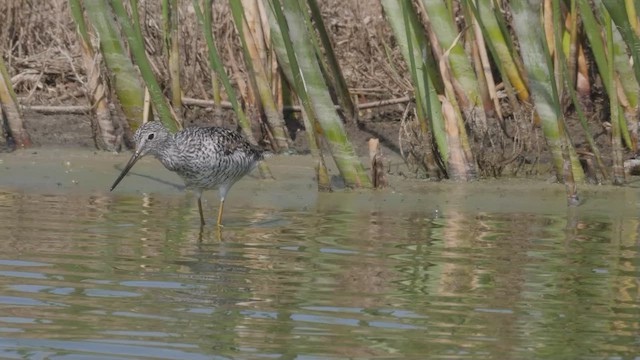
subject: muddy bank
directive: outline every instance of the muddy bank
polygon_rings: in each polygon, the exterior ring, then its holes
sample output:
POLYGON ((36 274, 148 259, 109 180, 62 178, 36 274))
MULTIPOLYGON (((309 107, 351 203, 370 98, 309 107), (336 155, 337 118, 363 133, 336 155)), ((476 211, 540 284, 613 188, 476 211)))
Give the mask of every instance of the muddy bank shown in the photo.
MULTIPOLYGON (((91 150, 96 149, 94 137, 94 131, 91 123, 93 114, 45 114, 34 111, 25 111, 24 116, 26 129, 29 133, 33 144, 37 147, 79 147, 91 150)), ((364 156, 368 154, 367 141, 371 138, 379 138, 384 151, 395 156, 400 156, 399 141, 400 121, 401 113, 398 108, 404 105, 388 106, 384 111, 370 112, 365 112, 366 120, 359 126, 346 124, 346 129, 350 139, 359 155, 364 156)), ((234 117, 230 110, 221 115, 215 115, 208 109, 195 108, 189 110, 189 116, 185 121, 185 126, 222 126, 230 128, 235 128, 234 117)), ((293 141, 293 149, 295 153, 302 154, 308 153, 305 131, 299 124, 293 124, 290 128, 290 134, 293 141)), ((257 128, 254 134, 259 141, 261 133, 257 128)))
MULTIPOLYGON (((407 178, 401 175, 404 168, 403 162, 397 158, 391 159, 390 187, 384 190, 368 191, 339 190, 332 193, 317 193, 312 158, 307 155, 273 156, 267 161, 276 180, 259 180, 254 173, 238 182, 229 193, 227 207, 306 210, 320 207, 338 212, 368 212, 384 211, 419 212, 430 211, 436 216, 454 207, 476 212, 523 212, 549 214, 561 214, 569 211, 566 206, 564 186, 543 178, 486 180, 466 183, 447 181, 437 182, 407 178)), ((183 183, 178 176, 166 170, 157 160, 147 157, 140 161, 114 192, 109 192, 109 188, 130 156, 128 152, 116 154, 77 148, 43 147, 0 154, 0 193, 90 193, 99 196, 139 198, 145 193, 157 196, 185 196, 183 183)), ((627 187, 599 186, 584 185, 580 187, 580 195, 584 202, 575 211, 594 214, 604 208, 611 209, 611 216, 640 217, 640 178, 634 176, 627 187)), ((208 191, 204 196, 211 207, 219 201, 215 191, 208 191)), ((332 174, 338 174, 334 169, 330 169, 332 174)))

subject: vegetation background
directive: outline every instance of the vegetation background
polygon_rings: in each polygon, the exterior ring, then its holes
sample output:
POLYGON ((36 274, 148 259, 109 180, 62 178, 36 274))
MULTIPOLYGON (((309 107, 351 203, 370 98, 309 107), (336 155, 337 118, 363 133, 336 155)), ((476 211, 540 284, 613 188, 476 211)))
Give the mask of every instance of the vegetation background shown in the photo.
POLYGON ((483 176, 525 175, 549 171, 566 184, 569 203, 576 196, 576 185, 586 181, 624 184, 637 154, 639 67, 637 59, 638 26, 635 2, 571 0, 519 1, 387 0, 335 0, 149 1, 67 0, 33 1, 9 0, 0 2, 0 48, 4 95, 1 99, 6 135, 0 142, 5 150, 37 144, 80 144, 115 151, 131 146, 131 133, 150 110, 169 128, 197 125, 238 126, 252 140, 277 152, 310 151, 316 160, 320 189, 327 189, 325 154, 334 160, 348 187, 384 185, 384 165, 376 138, 382 145, 383 153, 395 152, 403 157, 417 176, 471 180, 483 176), (369 155, 370 161, 364 169, 360 159, 369 155))

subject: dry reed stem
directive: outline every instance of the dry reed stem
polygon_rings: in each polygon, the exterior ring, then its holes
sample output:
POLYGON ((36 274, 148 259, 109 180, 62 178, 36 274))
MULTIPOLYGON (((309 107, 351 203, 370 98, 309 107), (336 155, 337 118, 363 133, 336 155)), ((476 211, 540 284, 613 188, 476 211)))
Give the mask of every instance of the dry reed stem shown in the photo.
MULTIPOLYGON (((75 35, 75 26, 71 18, 66 0, 35 1, 7 0, 0 3, 0 52, 7 55, 5 59, 15 90, 25 102, 21 105, 82 105, 86 103, 82 90, 82 82, 87 77, 82 63, 81 50, 75 35), (27 99, 23 94, 31 94, 27 99)), ((342 2, 338 0, 330 0, 320 4, 323 18, 328 19, 327 24, 349 87, 378 89, 360 97, 359 102, 385 99, 404 96, 411 87, 398 49, 383 17, 380 4, 376 0, 342 2), (390 68, 385 48, 390 49, 390 55, 397 69, 390 68)), ((178 11, 181 20, 179 27, 181 72, 184 96, 204 99, 211 98, 211 77, 207 63, 206 46, 196 22, 191 2, 180 2, 178 11)), ((235 62, 242 58, 240 46, 227 2, 215 1, 212 7, 212 29, 215 39, 219 41, 221 56, 235 86, 246 84, 248 80, 243 66, 235 62)), ((167 89, 169 76, 166 55, 162 53, 162 33, 160 25, 160 1, 141 1, 139 5, 140 23, 147 51, 161 86, 167 89)))
MULTIPOLYGON (((0 0, 0 52, 4 57, 15 90, 19 97, 21 106, 43 112, 87 113, 88 106, 82 84, 87 78, 82 61, 80 47, 75 35, 75 29, 66 0, 29 1, 17 0, 0 0)), ((395 40, 383 16, 379 0, 325 0, 320 2, 323 17, 348 85, 361 108, 379 101, 405 98, 411 89, 410 77, 395 40)), ((211 75, 206 54, 207 50, 190 1, 179 1, 179 28, 181 73, 185 106, 210 107, 206 99, 211 99, 211 75), (187 103, 189 98, 194 99, 192 104, 187 103)), ((494 148, 484 152, 491 155, 485 162, 496 164, 494 169, 501 169, 507 163, 527 157, 531 170, 537 164, 544 147, 539 130, 524 126, 531 116, 527 109, 517 109, 521 104, 509 104, 503 96, 499 100, 506 118, 504 129, 495 130, 505 133, 494 148)), ((220 55, 236 89, 247 83, 247 75, 242 64, 235 63, 242 57, 227 1, 214 1, 212 12, 212 31, 219 46, 220 55)), ((160 26, 160 1, 139 0, 140 24, 150 58, 155 67, 156 77, 164 89, 168 88, 168 64, 162 50, 162 34, 160 26)), ((585 49, 579 48, 578 63, 578 88, 582 94, 590 94, 585 49)), ((403 133, 400 149, 413 151, 410 146, 430 146, 430 140, 416 138, 410 129, 412 120, 406 119, 407 133, 403 133)), ((601 120, 596 110, 590 123, 600 130, 601 120)), ((500 80, 496 78, 498 95, 502 96, 500 80)), ((222 93, 222 108, 226 107, 226 96, 222 93)), ((197 118, 198 110, 187 109, 194 112, 197 118)), ((219 121, 220 116, 208 121, 219 121)), ((479 149, 488 150, 479 143, 479 149)), ((509 18, 508 11, 502 13, 509 18)))

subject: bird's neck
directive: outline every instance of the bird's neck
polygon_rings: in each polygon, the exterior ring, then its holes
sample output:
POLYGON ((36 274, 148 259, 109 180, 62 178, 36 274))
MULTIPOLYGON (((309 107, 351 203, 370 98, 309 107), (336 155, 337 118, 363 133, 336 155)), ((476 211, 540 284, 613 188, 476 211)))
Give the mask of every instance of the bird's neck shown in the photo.
POLYGON ((163 142, 156 147, 152 153, 156 159, 157 159, 169 170, 173 171, 175 167, 174 165, 175 155, 178 154, 178 150, 176 146, 175 140, 173 136, 169 134, 163 142))

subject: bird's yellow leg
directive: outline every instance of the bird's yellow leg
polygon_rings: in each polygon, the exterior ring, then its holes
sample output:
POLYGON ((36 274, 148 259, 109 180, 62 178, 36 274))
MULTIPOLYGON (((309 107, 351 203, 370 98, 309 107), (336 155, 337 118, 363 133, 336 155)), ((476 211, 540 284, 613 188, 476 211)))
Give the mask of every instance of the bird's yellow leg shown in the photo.
POLYGON ((217 225, 218 227, 222 227, 221 221, 223 212, 224 204, 224 197, 222 197, 220 201, 220 203, 217 220, 217 225))
POLYGON ((202 205, 201 201, 201 197, 198 197, 198 206, 200 217, 201 222, 201 226, 204 226, 205 224, 203 213, 202 205))

